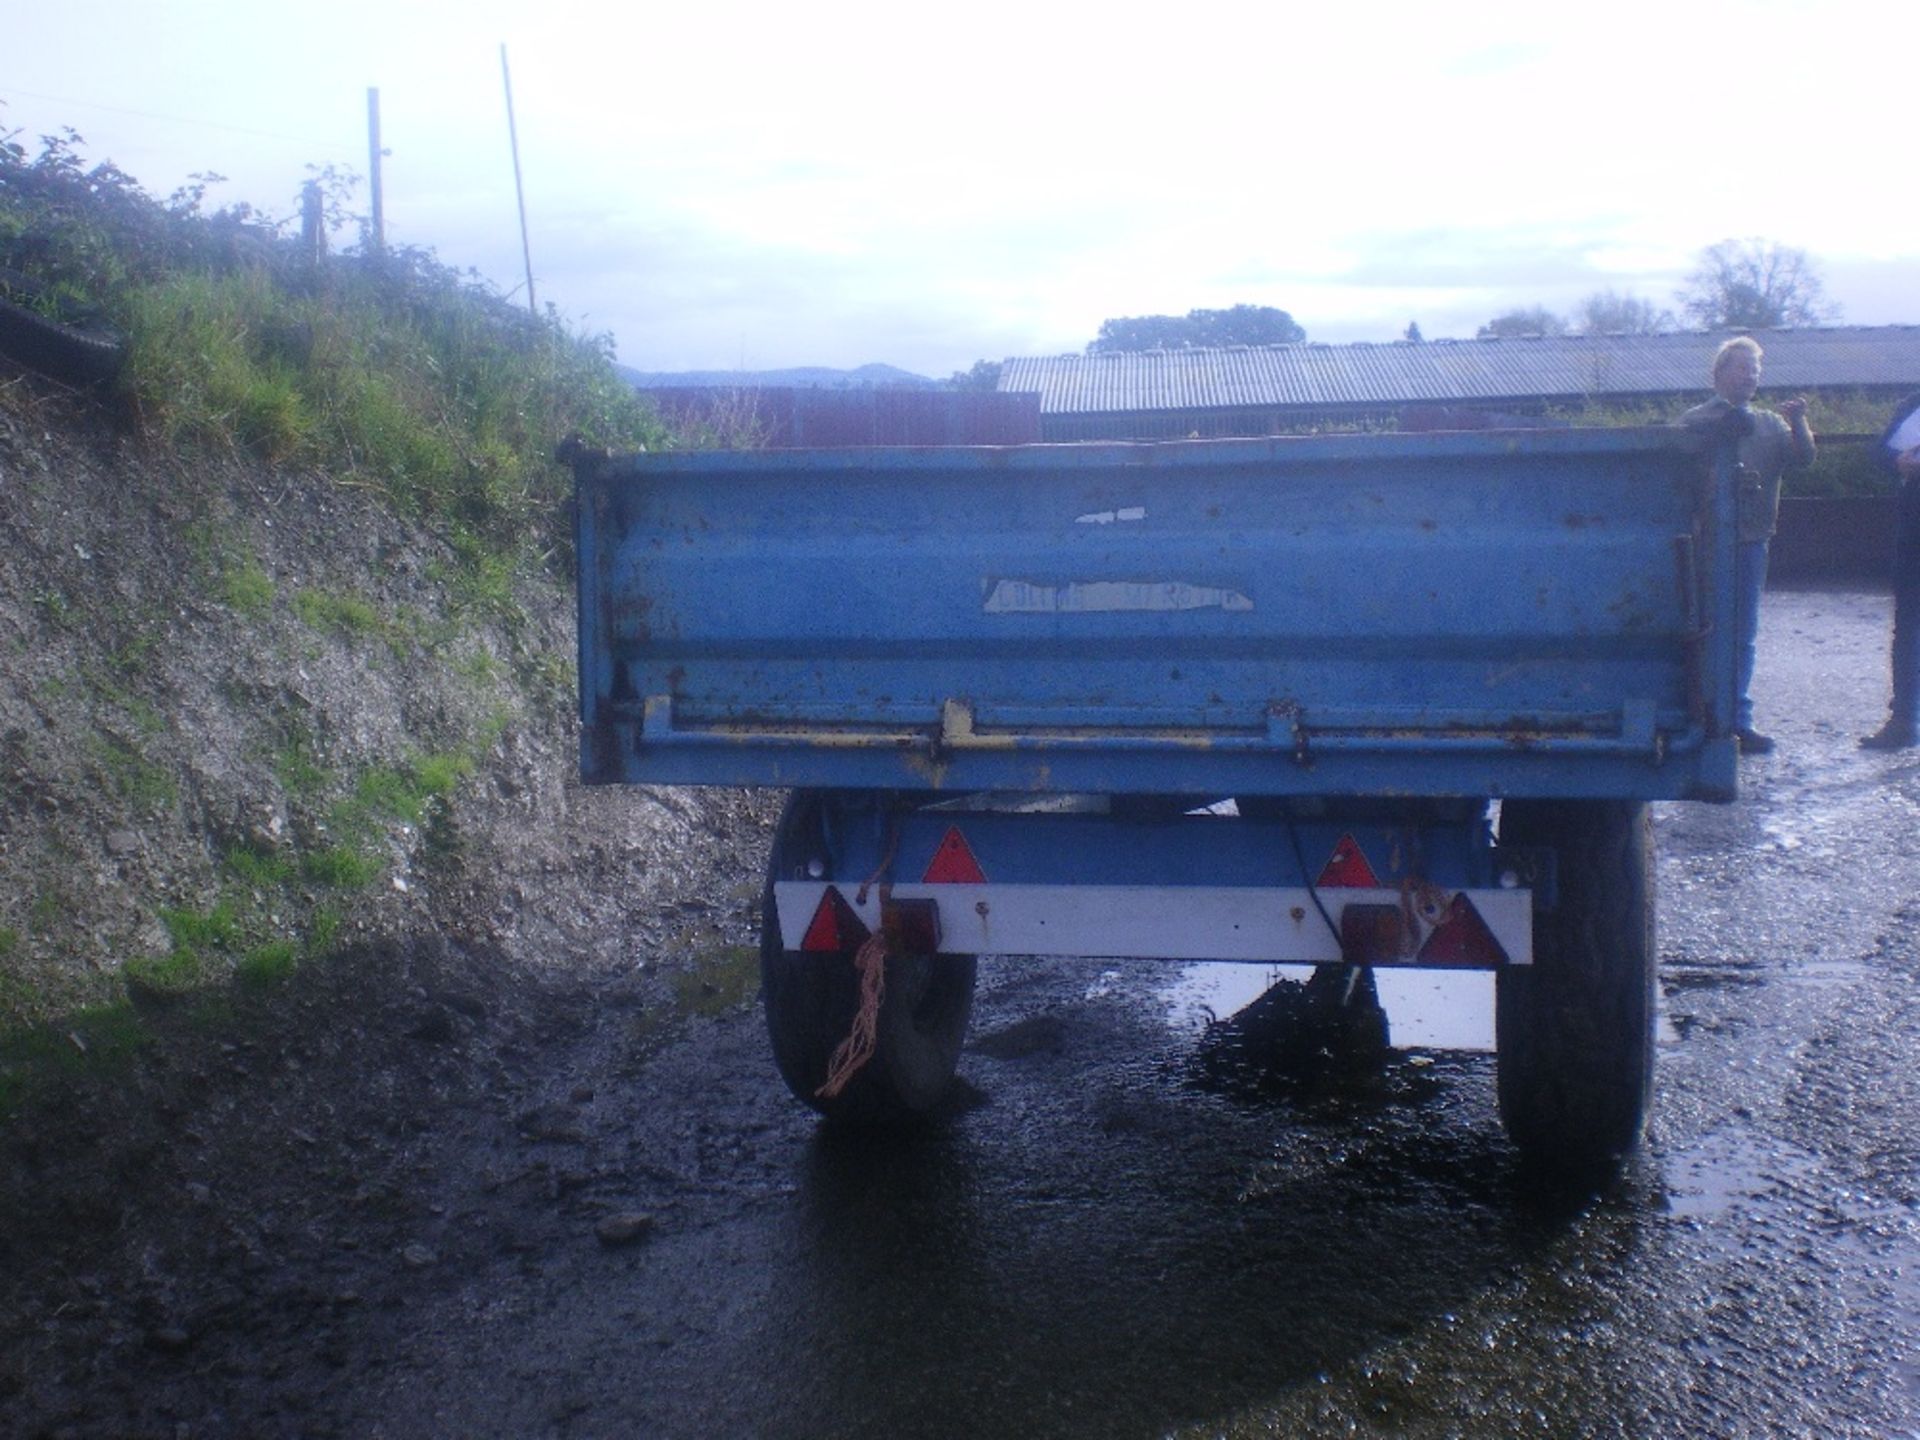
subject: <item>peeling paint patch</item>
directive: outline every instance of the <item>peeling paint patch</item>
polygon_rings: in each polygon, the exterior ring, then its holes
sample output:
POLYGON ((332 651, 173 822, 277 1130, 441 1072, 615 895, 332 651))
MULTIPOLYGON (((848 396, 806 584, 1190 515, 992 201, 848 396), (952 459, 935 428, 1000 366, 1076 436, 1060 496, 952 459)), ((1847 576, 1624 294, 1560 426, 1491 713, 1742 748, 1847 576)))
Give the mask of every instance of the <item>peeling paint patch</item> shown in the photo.
POLYGON ((1105 581, 1048 585, 1016 580, 987 581, 983 610, 989 614, 1054 613, 1169 612, 1216 608, 1231 612, 1250 612, 1255 608, 1251 599, 1238 591, 1177 581, 1145 582, 1105 581))
POLYGON ((1145 507, 1129 507, 1117 510, 1087 513, 1076 517, 1076 524, 1104 525, 1119 522, 1136 522, 1145 520, 1147 513, 1145 507))

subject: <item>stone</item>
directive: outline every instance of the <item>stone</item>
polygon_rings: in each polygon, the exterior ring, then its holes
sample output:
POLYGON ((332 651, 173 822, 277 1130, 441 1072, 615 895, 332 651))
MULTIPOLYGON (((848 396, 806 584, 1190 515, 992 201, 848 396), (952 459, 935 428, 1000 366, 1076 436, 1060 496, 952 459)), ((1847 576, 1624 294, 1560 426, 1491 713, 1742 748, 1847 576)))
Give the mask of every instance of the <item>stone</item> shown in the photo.
POLYGON ((611 1247, 630 1245, 649 1236, 655 1227, 656 1221, 652 1215, 642 1212, 620 1212, 603 1218, 596 1226, 596 1234, 602 1244, 611 1247))

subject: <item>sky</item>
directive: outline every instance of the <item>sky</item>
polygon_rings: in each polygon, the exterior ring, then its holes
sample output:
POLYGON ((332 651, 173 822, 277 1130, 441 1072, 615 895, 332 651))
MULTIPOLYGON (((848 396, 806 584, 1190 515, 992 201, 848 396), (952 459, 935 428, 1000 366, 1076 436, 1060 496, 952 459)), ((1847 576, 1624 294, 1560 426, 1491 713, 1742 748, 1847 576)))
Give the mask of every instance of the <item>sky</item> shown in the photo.
POLYGON ((1464 337, 1504 310, 1541 305, 1563 314, 1607 288, 1669 307, 1700 250, 1724 238, 1758 237, 1809 252, 1846 324, 1920 323, 1920 232, 1896 165, 1912 156, 1911 84, 1887 57, 1914 53, 1920 11, 1857 0, 1623 0, 1603 6, 1489 3, 1075 5, 984 0, 959 8, 828 0, 802 7, 721 0, 671 6, 353 0, 283 8, 248 0, 22 0, 0 31, 0 128, 37 153, 40 135, 74 129, 88 160, 111 160, 161 198, 199 172, 227 176, 207 198, 289 218, 310 165, 369 174, 368 89, 378 89, 388 243, 420 246, 524 299, 525 277, 501 56, 509 61, 536 299, 583 333, 612 335, 622 363, 648 371, 888 364, 939 378, 984 359, 1080 352, 1107 318, 1254 304, 1283 308, 1318 342, 1464 337))

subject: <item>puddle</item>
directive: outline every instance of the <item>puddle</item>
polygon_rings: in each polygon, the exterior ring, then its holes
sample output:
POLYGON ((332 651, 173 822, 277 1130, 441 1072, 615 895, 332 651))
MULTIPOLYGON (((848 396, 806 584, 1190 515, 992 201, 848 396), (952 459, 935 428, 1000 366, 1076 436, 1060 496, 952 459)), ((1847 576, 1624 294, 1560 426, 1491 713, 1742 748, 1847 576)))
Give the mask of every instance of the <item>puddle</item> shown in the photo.
POLYGON ((1740 1203, 1771 1195, 1785 1180, 1811 1172, 1816 1163, 1814 1157, 1774 1137, 1764 1141, 1743 1128, 1711 1132, 1690 1148, 1667 1158, 1662 1165, 1667 1188, 1667 1208, 1673 1216, 1698 1219, 1718 1216, 1740 1203))
POLYGON ((1790 963, 1784 972, 1785 978, 1796 983, 1822 984, 1856 979, 1865 973, 1865 965, 1856 958, 1826 960, 1800 960, 1790 963))
MULTIPOLYGON (((1388 1016, 1392 1046, 1397 1049, 1495 1051, 1495 975, 1484 971, 1449 971, 1382 967, 1374 971, 1378 997, 1388 1016)), ((1202 963, 1184 967, 1178 980, 1165 992, 1168 1024, 1177 1029, 1201 1030, 1213 1020, 1227 1018, 1253 1002, 1280 980, 1304 983, 1313 967, 1202 963)), ((1657 994, 1656 1043, 1676 1044, 1684 1037, 1669 1017, 1663 993, 1657 994)))
MULTIPOLYGON (((1920 1321, 1920 1273, 1912 1264, 1894 1268, 1892 1275, 1894 1286, 1894 1302, 1901 1312, 1920 1321)), ((1896 1365, 1909 1393, 1920 1402, 1920 1353, 1910 1352, 1896 1356, 1896 1365)))
MULTIPOLYGON (((1491 1052, 1494 1048, 1494 976, 1489 972, 1460 972, 1380 968, 1374 972, 1379 999, 1388 1016, 1393 1046, 1399 1049, 1442 1049, 1491 1052)), ((1267 966, 1223 963, 1204 963, 1183 967, 1179 978, 1165 993, 1168 1023, 1176 1028, 1198 1030, 1214 1019, 1224 1019, 1249 1005, 1279 980, 1304 983, 1312 973, 1311 966, 1267 966)))

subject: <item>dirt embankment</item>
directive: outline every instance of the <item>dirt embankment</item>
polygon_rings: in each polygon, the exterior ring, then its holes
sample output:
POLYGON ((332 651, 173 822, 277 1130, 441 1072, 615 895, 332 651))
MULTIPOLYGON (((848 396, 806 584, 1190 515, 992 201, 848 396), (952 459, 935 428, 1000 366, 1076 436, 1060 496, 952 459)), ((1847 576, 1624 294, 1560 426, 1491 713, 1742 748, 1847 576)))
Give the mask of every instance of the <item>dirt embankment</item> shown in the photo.
POLYGON ((92 404, 14 373, 0 373, 0 1149, 0 1430, 113 1434, 159 1422, 127 1357, 175 1365, 278 1314, 302 1363, 326 1364, 308 1314, 348 1309, 373 1281, 427 1269, 437 1257, 418 1236, 436 1187, 419 1183, 421 1110, 466 1104, 538 1129, 548 1106, 578 1104, 547 1063, 611 1010, 635 1047, 691 1009, 742 997, 772 796, 581 788, 575 775, 572 594, 564 582, 483 572, 351 482, 155 448, 92 404))
MULTIPOLYGON (((588 792, 574 780, 572 592, 559 582, 478 576, 439 540, 394 518, 374 492, 322 476, 282 473, 142 446, 97 410, 15 382, 0 385, 0 764, 6 783, 0 873, 0 1021, 32 1018, 113 997, 117 972, 191 948, 214 960, 291 942, 302 953, 395 933, 434 932, 536 965, 563 953, 612 964, 650 949, 646 897, 663 878, 689 882, 698 872, 698 837, 732 829, 734 807, 684 792, 588 792)), ((198 978, 161 970, 155 981, 198 978)))

